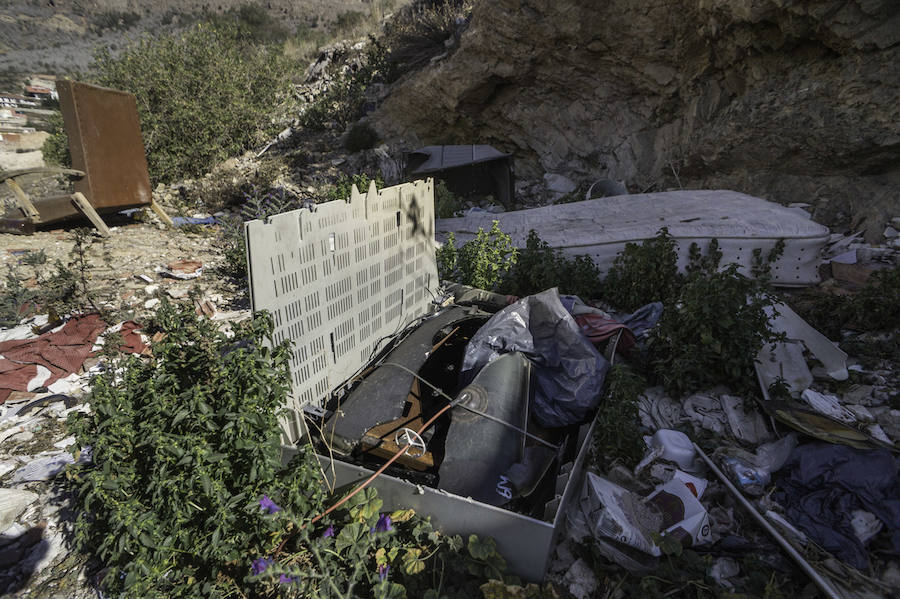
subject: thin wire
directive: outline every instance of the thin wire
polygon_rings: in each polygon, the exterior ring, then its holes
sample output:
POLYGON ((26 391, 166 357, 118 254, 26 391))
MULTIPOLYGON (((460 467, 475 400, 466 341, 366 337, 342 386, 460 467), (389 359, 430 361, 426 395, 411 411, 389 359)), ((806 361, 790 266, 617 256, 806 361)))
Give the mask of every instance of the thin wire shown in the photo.
POLYGON ((478 415, 512 429, 531 439, 536 441, 558 451, 560 448, 548 442, 543 439, 524 430, 512 424, 458 402, 452 398, 443 391, 426 380, 410 369, 402 365, 395 363, 386 362, 376 366, 376 368, 383 366, 392 366, 403 370, 411 374, 421 382, 427 385, 438 394, 445 398, 452 404, 456 403, 455 407, 460 407, 478 415))

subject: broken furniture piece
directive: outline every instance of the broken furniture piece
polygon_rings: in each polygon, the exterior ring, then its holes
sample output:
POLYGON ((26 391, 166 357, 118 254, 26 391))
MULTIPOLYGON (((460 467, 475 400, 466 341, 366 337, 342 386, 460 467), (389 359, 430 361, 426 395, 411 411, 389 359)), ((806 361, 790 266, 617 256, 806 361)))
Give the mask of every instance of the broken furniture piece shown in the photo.
POLYGON ((444 181, 450 191, 457 195, 465 197, 480 196, 492 196, 502 206, 511 207, 515 196, 511 154, 503 153, 489 145, 448 145, 422 147, 405 155, 406 168, 405 175, 412 177, 432 176, 444 181))
POLYGON ((109 233, 100 215, 129 208, 150 207, 167 225, 172 226, 172 221, 153 200, 134 94, 71 81, 63 80, 58 85, 61 109, 67 133, 72 164, 72 169, 39 168, 5 172, 0 175, 14 191, 20 207, 0 216, 0 232, 32 234, 36 227, 83 215, 104 235, 109 233), (14 179, 29 174, 65 174, 75 177, 74 193, 37 199, 29 198, 14 179))
POLYGON ((473 239, 480 227, 487 232, 495 219, 503 232, 511 236, 515 247, 524 248, 530 230, 534 230, 544 242, 570 256, 588 255, 604 273, 628 243, 651 239, 665 226, 677 245, 680 270, 689 263, 689 247, 696 242, 704 252, 710 240, 716 238, 722 255, 721 264, 738 263, 741 273, 750 275, 757 249, 763 259, 780 239, 785 243, 783 255, 771 265, 772 284, 786 287, 812 285, 819 281, 820 252, 829 240, 829 230, 781 205, 734 191, 722 190, 683 190, 678 191, 617 196, 495 214, 475 213, 460 218, 438 219, 435 224, 437 238, 444 242, 451 231, 459 244, 473 239))
POLYGON ((461 368, 466 347, 481 327, 508 300, 483 302, 482 292, 467 294, 475 305, 455 305, 440 291, 434 257, 433 180, 427 180, 377 190, 373 184, 364 195, 353 186, 349 201, 334 201, 244 224, 253 311, 268 310, 274 319, 273 342, 293 341, 290 363, 291 386, 283 428, 283 457, 288 460, 299 444, 315 443, 330 488, 343 487, 367 478, 408 443, 407 429, 417 431, 450 403, 453 407, 413 441, 415 446, 371 482, 387 509, 411 508, 428 516, 445 534, 481 534, 494 537, 511 570, 529 581, 544 579, 553 542, 565 520, 565 506, 578 488, 593 424, 580 422, 544 430, 532 419, 537 377, 532 372, 532 360, 507 352, 464 381, 461 368))

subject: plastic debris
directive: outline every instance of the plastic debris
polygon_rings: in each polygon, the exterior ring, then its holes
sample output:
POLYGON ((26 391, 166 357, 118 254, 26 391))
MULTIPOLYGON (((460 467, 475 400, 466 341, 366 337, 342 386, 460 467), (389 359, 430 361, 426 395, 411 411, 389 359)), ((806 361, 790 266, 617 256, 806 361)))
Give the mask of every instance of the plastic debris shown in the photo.
POLYGON ((89 449, 81 450, 80 456, 77 461, 70 453, 62 451, 34 459, 13 473, 10 482, 16 484, 24 482, 41 481, 49 480, 64 470, 67 465, 77 463, 88 463, 91 458, 89 449))
POLYGON ((797 444, 796 434, 792 433, 779 440, 759 446, 755 454, 734 448, 727 450, 722 460, 723 468, 741 490, 751 495, 758 496, 762 495, 771 481, 771 475, 781 469, 789 458, 791 453, 797 444))
POLYGON ((691 488, 682 480, 676 478, 659 486, 645 499, 593 473, 588 471, 578 507, 594 536, 612 538, 650 555, 659 556, 663 553, 653 539, 658 534, 672 538, 687 546, 701 545, 709 541, 710 528, 708 514, 691 488))
POLYGON ((802 341, 807 348, 825 367, 830 377, 836 380, 842 381, 847 379, 849 375, 847 368, 847 354, 837 347, 837 345, 828 339, 805 321, 784 303, 779 302, 765 308, 768 317, 771 330, 776 333, 785 333, 788 339, 802 341))
POLYGON ((472 338, 466 347, 461 370, 461 378, 469 383, 483 366, 502 355, 515 351, 523 353, 534 365, 536 386, 532 414, 540 425, 550 428, 560 427, 583 422, 589 410, 596 406, 602 392, 604 380, 609 364, 582 334, 578 326, 560 301, 558 293, 555 288, 522 299, 498 312, 485 323, 472 338))
POLYGON ((817 411, 848 424, 852 424, 858 421, 853 413, 841 405, 839 399, 835 396, 823 394, 810 389, 805 389, 801 395, 801 399, 812 408, 817 411))
POLYGON ((696 427, 702 428, 723 436, 730 434, 736 438, 752 444, 757 444, 772 438, 762 414, 754 410, 749 412, 744 410, 742 398, 725 394, 717 395, 699 393, 688 397, 683 402, 683 408, 686 415, 692 420, 696 427))
POLYGON ((196 279, 202 275, 203 267, 202 262, 195 260, 175 260, 165 265, 165 267, 157 267, 156 272, 169 277, 184 280, 196 279))
POLYGON ((694 471, 696 467, 695 461, 697 456, 690 439, 683 432, 667 429, 660 429, 651 436, 645 437, 644 439, 651 451, 638 465, 635 469, 636 473, 641 471, 653 461, 659 458, 676 463, 681 468, 688 471, 694 471))
POLYGON ((799 342, 787 341, 770 344, 765 344, 758 353, 755 366, 760 385, 764 389, 768 389, 780 379, 787 385, 791 397, 797 397, 813 383, 813 376, 809 369, 803 354, 803 347, 799 342))

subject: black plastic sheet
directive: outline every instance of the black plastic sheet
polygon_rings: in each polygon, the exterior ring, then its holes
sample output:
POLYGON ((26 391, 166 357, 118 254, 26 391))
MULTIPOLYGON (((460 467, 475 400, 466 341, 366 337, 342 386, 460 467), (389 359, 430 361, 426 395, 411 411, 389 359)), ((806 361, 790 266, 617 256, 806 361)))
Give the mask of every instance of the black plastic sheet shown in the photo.
POLYGON ((501 355, 515 351, 523 353, 534 365, 536 383, 532 414, 540 425, 549 428, 566 426, 583 422, 588 412, 598 404, 609 364, 587 339, 560 300, 558 292, 555 288, 522 299, 496 313, 471 339, 465 351, 461 373, 463 381, 471 381, 481 368, 501 355))

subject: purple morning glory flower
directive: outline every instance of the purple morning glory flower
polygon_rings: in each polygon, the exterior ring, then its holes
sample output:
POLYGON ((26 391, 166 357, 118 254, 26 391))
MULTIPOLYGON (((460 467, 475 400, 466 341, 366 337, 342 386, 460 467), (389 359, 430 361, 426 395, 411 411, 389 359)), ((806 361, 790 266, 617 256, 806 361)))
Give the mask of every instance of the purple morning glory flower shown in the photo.
POLYGON ((380 581, 384 581, 387 578, 390 566, 386 564, 378 567, 377 571, 379 576, 380 581))
POLYGON ((279 578, 279 583, 282 584, 291 584, 295 581, 294 580, 293 578, 285 574, 281 574, 279 578))
POLYGON ((380 532, 388 532, 392 530, 391 520, 390 515, 386 514, 381 514, 375 526, 375 531, 380 532))
POLYGON ((336 536, 335 535, 335 529, 333 525, 329 525, 325 530, 322 535, 322 538, 327 538, 336 536))
POLYGON ((273 564, 273 560, 266 558, 258 558, 252 562, 251 571, 253 575, 258 575, 263 573, 269 566, 273 564))
POLYGON ((270 514, 278 512, 283 509, 278 505, 266 495, 262 495, 264 496, 259 500, 260 508, 266 511, 270 514))

